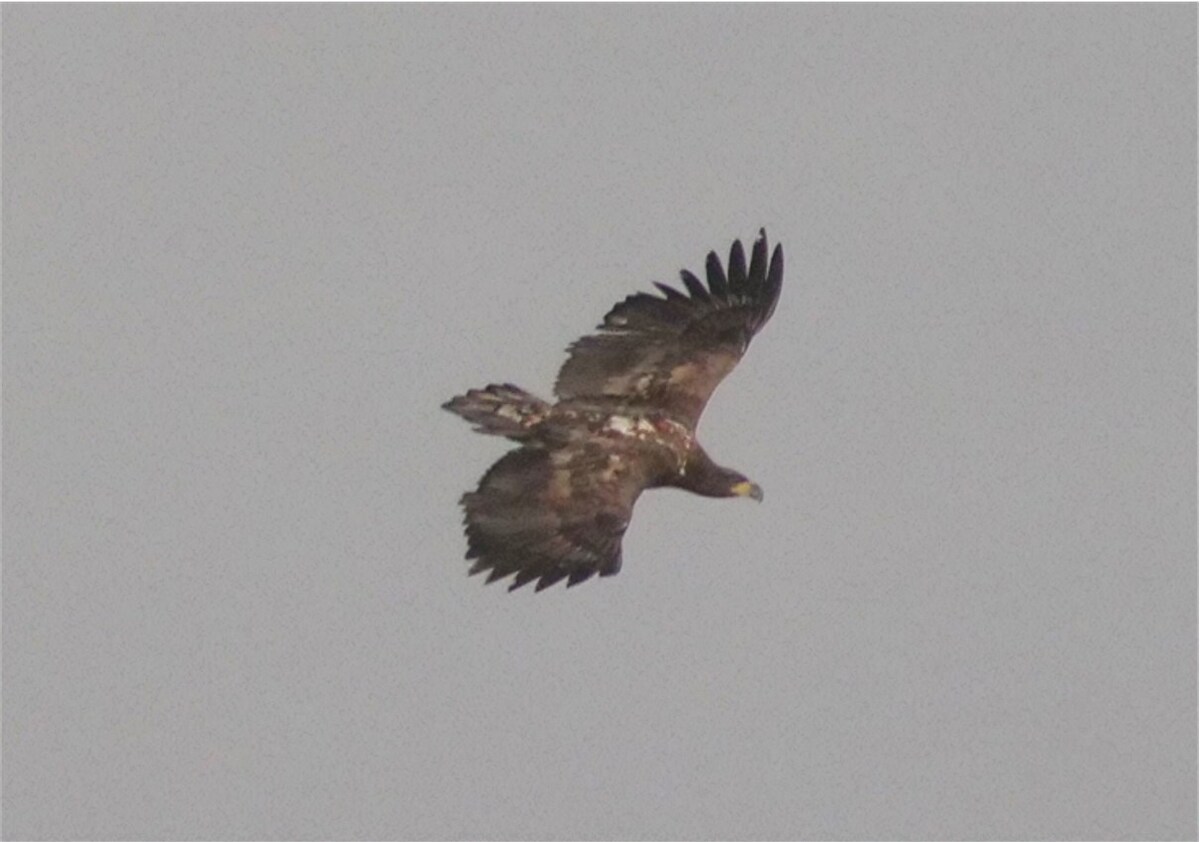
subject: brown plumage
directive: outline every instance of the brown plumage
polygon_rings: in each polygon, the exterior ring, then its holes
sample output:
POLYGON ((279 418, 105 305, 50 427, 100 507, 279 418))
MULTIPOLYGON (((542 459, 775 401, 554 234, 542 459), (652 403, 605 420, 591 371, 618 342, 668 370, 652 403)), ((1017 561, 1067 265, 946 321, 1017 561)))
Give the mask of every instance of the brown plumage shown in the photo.
POLYGON ((720 381, 732 370, 776 307, 782 282, 783 252, 778 244, 769 259, 765 230, 754 244, 748 267, 740 240, 733 243, 726 269, 712 252, 706 262, 707 286, 688 270, 680 273, 687 293, 656 283, 663 296, 637 292, 613 307, 595 332, 573 343, 553 389, 559 401, 551 405, 510 384, 489 386, 454 398, 443 406, 474 424, 478 432, 505 436, 522 444, 495 463, 475 490, 462 496, 471 575, 487 571, 489 582, 515 574, 509 590, 537 580, 537 591, 564 579, 572 586, 597 574, 614 575, 621 567, 621 541, 639 494, 647 488, 673 486, 711 497, 748 496, 761 500, 761 490, 740 473, 715 465, 694 438, 702 411, 720 381))

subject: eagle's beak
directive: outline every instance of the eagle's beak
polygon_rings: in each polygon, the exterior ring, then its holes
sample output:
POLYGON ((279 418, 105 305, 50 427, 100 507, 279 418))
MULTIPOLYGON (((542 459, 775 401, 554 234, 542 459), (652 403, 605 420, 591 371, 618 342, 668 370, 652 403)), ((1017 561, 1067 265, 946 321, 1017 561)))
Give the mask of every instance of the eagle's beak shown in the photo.
POLYGON ((748 497, 757 501, 761 502, 763 498, 763 493, 761 489, 757 484, 747 481, 741 481, 732 486, 733 493, 737 496, 748 497))

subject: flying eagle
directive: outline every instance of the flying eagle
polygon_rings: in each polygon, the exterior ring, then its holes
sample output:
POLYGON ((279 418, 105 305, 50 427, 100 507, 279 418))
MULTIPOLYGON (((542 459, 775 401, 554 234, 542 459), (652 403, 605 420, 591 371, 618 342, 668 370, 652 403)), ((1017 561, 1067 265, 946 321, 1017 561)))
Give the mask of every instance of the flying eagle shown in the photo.
POLYGON ((706 496, 763 498, 760 488, 739 472, 716 465, 696 440, 696 428, 705 405, 721 380, 732 370, 774 310, 780 293, 784 261, 778 244, 769 260, 765 230, 760 232, 747 267, 741 241, 733 242, 726 269, 714 252, 706 257, 707 286, 686 269, 680 273, 686 293, 656 282, 662 296, 638 292, 614 306, 594 333, 575 341, 553 387, 558 403, 548 403, 511 384, 492 385, 457 396, 442 406, 472 423, 477 432, 504 436, 521 444, 490 467, 475 490, 462 496, 471 575, 488 571, 487 583, 515 574, 509 591, 535 580, 539 591, 565 578, 569 587, 592 577, 615 575, 621 567, 621 542, 639 495, 644 489, 671 486, 706 496))

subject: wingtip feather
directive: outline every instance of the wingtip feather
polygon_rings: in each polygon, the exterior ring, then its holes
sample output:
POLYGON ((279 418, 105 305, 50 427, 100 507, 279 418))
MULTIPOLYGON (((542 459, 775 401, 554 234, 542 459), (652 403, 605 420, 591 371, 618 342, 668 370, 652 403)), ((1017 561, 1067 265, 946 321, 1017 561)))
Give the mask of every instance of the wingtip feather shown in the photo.
POLYGON ((588 580, 595 574, 595 570, 589 569, 579 569, 570 573, 568 578, 567 587, 569 588, 588 580))
POLYGON ((748 284, 751 294, 756 294, 765 285, 767 268, 767 244, 764 232, 760 232, 760 236, 753 245, 750 265, 748 275, 748 284))
POLYGON ((567 576, 567 572, 557 569, 545 575, 540 579, 535 587, 535 592, 539 592, 555 584, 567 576))
POLYGON ((769 288, 776 289, 781 286, 784 269, 784 253, 781 244, 776 244, 771 259, 767 277, 767 284, 769 288))
POLYGON ((697 276, 688 270, 684 269, 680 273, 682 281, 694 300, 705 302, 709 300, 710 296, 707 289, 697 276))
POLYGON ((729 287, 736 296, 746 293, 748 278, 744 250, 740 239, 734 241, 731 247, 726 269, 729 287))
POLYGON ((710 291, 717 298, 724 299, 728 298, 729 288, 725 273, 719 258, 715 252, 709 252, 706 261, 706 273, 710 291))
POLYGON ((658 282, 654 282, 654 286, 660 290, 668 301, 685 302, 689 299, 685 295, 669 285, 658 282))

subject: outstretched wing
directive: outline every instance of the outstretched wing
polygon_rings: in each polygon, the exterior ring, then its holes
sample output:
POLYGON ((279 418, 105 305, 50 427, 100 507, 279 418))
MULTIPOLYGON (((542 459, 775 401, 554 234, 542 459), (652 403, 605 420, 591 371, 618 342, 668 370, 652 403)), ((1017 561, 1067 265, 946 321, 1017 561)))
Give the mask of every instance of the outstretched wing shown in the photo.
POLYGON ((510 591, 536 579, 539 591, 565 578, 571 586, 598 574, 606 576, 618 573, 621 563, 621 540, 631 517, 633 505, 645 485, 644 463, 622 442, 577 441, 557 449, 529 445, 507 453, 485 474, 477 490, 463 495, 469 559, 476 559, 469 574, 488 571, 487 583, 515 573, 510 591))
POLYGON ((570 356, 560 371, 554 389, 559 398, 619 397, 629 404, 666 409, 694 428, 712 392, 743 356, 753 335, 768 321, 778 301, 783 273, 783 250, 777 244, 768 265, 766 232, 761 230, 747 268, 741 241, 733 242, 726 272, 714 251, 707 256, 707 288, 695 275, 685 270, 680 273, 688 294, 658 283, 664 297, 643 293, 632 295, 613 307, 595 333, 579 339, 568 348, 570 356))

